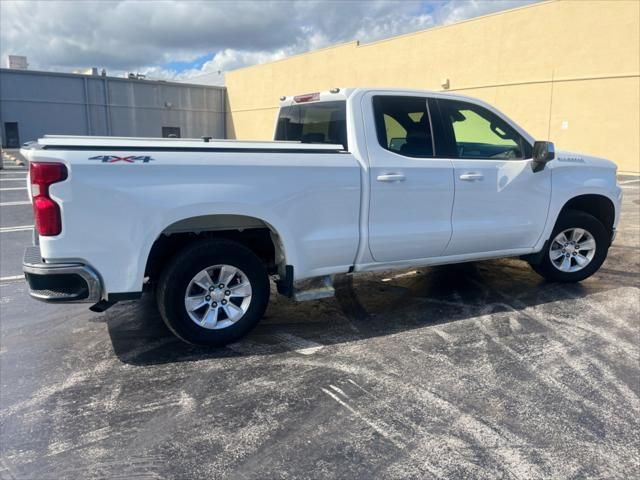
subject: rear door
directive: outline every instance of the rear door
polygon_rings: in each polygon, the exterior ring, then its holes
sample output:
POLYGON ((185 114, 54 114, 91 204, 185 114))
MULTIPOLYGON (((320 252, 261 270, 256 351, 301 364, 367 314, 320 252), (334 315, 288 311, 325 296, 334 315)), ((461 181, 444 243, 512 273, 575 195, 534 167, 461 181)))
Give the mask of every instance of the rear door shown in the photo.
POLYGON ((363 97, 362 104, 366 130, 370 181, 369 242, 371 254, 376 262, 390 262, 440 256, 451 238, 451 214, 454 190, 452 160, 435 157, 432 124, 426 96, 375 93, 371 92, 363 97))
POLYGON ((474 103, 447 99, 438 99, 436 103, 440 114, 438 118, 443 138, 441 143, 446 150, 443 154, 453 158, 455 189, 455 198, 452 218, 453 228, 452 239, 443 255, 475 254, 533 247, 542 233, 545 225, 551 193, 551 169, 534 173, 531 167, 532 146, 521 134, 497 113, 474 103))

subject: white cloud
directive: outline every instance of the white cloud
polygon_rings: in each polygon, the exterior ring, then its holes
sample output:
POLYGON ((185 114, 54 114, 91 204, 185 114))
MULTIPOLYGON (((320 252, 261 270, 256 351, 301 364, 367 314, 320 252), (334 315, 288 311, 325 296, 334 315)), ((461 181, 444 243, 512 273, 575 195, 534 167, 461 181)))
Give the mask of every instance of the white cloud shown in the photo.
POLYGON ((106 68, 110 74, 122 75, 130 71, 146 73, 149 78, 175 79, 206 83, 222 83, 223 75, 217 73, 257 63, 262 63, 337 43, 353 40, 366 42, 418 30, 528 3, 533 0, 483 1, 479 0, 401 1, 386 0, 366 1, 232 1, 127 0, 99 1, 24 1, 2 0, 0 4, 0 52, 3 62, 8 54, 27 55, 32 69, 67 71, 92 67, 106 68), (199 68, 178 72, 162 66, 170 62, 191 61, 211 52, 215 53, 214 58, 199 68))

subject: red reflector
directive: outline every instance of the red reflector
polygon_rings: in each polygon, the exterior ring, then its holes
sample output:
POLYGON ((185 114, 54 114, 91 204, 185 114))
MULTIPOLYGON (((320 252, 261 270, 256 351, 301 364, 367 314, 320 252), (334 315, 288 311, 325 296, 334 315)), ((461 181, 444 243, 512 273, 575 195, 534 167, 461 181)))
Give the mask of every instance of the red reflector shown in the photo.
POLYGON ((321 93, 317 92, 316 93, 312 93, 300 95, 294 97, 294 101, 297 103, 301 103, 313 101, 318 101, 320 98, 320 94, 321 93))
POLYGON ((36 230, 41 236, 52 236, 59 235, 62 229, 61 214, 59 205, 49 196, 49 186, 54 183, 62 181, 67 178, 67 170, 65 164, 55 163, 30 163, 30 181, 32 185, 33 204, 36 230))

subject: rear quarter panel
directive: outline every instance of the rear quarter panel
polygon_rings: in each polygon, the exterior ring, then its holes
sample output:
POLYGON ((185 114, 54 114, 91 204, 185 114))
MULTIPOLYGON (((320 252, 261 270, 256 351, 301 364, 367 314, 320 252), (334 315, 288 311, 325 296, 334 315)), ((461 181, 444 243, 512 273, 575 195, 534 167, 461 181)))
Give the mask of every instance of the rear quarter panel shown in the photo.
MULTIPOLYGON (((280 236, 285 248, 286 262, 295 266, 297 279, 345 270, 353 263, 357 247, 360 193, 360 167, 352 155, 345 153, 336 154, 262 153, 153 152, 149 163, 104 163, 88 158, 112 152, 39 150, 32 153, 32 161, 60 161, 67 165, 70 174, 67 181, 50 186, 50 194, 62 207, 63 233, 56 237, 40 237, 42 256, 49 261, 80 259, 94 267, 101 274, 108 293, 141 291, 147 258, 153 243, 168 226, 181 220, 202 215, 223 214, 245 215, 258 218, 271 226, 280 236)), ((138 155, 142 153, 118 151, 119 156, 138 155)))

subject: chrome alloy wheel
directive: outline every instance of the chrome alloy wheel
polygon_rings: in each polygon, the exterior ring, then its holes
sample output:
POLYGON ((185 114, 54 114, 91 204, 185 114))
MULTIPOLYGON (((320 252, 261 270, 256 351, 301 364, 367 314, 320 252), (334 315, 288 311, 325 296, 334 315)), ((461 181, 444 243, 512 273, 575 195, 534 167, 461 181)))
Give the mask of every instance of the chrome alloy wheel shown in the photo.
POLYGON ((570 228, 561 232, 555 237, 551 243, 549 253, 551 263, 559 270, 563 272, 571 273, 579 271, 583 269, 590 263, 594 256, 596 251, 596 241, 592 234, 586 230, 578 228, 570 228))
POLYGON ((196 274, 187 287, 184 299, 185 308, 191 320, 201 327, 209 329, 223 329, 232 325, 242 318, 249 308, 252 297, 252 288, 247 276, 243 271, 233 266, 223 264, 209 267, 196 274))

